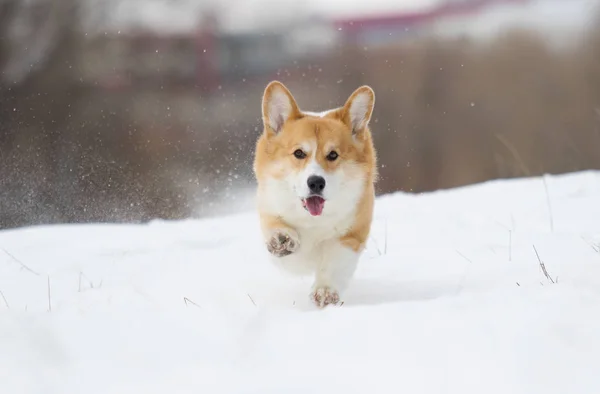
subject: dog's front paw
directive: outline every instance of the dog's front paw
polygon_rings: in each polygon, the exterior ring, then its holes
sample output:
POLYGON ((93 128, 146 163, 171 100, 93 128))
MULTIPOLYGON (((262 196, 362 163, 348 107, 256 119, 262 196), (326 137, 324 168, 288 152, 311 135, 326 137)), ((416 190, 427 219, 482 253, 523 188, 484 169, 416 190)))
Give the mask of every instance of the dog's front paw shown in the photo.
POLYGON ((311 293, 310 297, 317 307, 322 308, 330 304, 335 305, 339 304, 340 299, 339 295, 337 291, 328 287, 318 287, 311 293))
POLYGON ((297 250, 299 246, 299 241, 297 235, 289 231, 285 230, 275 230, 267 244, 267 248, 269 252, 273 255, 277 257, 283 257, 291 254, 297 250))

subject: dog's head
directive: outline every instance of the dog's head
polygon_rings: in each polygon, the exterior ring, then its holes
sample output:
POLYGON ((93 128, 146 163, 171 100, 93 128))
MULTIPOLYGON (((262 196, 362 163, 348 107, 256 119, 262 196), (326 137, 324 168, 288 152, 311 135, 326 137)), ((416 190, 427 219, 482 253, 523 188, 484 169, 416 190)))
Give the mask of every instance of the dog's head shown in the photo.
POLYGON ((264 181, 277 185, 273 188, 282 198, 293 199, 312 216, 319 216, 331 206, 348 203, 356 203, 361 194, 366 182, 372 181, 375 174, 375 154, 372 145, 369 123, 374 107, 374 92, 369 86, 363 86, 354 91, 342 107, 319 114, 311 112, 301 111, 290 91, 281 82, 273 81, 265 88, 262 104, 262 112, 264 131, 257 145, 254 169, 259 182, 264 181))

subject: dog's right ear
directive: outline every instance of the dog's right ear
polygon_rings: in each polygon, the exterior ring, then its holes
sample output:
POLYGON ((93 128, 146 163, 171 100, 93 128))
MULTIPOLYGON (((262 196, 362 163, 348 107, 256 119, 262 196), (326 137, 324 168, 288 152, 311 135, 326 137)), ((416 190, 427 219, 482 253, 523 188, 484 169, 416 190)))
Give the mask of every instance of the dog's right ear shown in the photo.
POLYGON ((295 100, 289 90, 279 81, 273 81, 267 85, 264 92, 262 104, 262 115, 263 121, 266 131, 270 131, 277 134, 281 131, 285 122, 291 119, 297 119, 300 115, 300 111, 295 100))

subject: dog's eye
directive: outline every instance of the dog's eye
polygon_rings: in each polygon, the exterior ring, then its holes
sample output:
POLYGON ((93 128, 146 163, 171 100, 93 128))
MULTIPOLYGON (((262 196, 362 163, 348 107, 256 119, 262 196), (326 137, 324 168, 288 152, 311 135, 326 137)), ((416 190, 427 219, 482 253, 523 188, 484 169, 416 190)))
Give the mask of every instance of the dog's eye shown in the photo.
POLYGON ((338 157, 338 153, 334 151, 332 151, 326 156, 327 160, 331 161, 335 161, 338 157))
POLYGON ((296 149, 293 154, 298 159, 302 159, 306 157, 306 153, 301 150, 302 149, 296 149))

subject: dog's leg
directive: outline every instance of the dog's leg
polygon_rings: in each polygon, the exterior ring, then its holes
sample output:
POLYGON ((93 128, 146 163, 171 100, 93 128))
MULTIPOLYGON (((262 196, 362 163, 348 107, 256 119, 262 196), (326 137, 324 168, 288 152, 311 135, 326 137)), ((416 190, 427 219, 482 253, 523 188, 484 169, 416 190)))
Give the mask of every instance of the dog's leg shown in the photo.
POLYGON ((300 243, 298 233, 291 227, 277 217, 263 215, 261 218, 261 225, 263 234, 265 238, 267 249, 273 256, 278 257, 288 256, 298 250, 300 243))
POLYGON ((338 304, 340 300, 340 294, 345 291, 351 280, 357 267, 362 247, 358 241, 343 238, 340 240, 336 240, 323 246, 322 258, 317 269, 313 286, 312 292, 310 296, 312 300, 318 307, 322 308, 330 304, 338 304))

